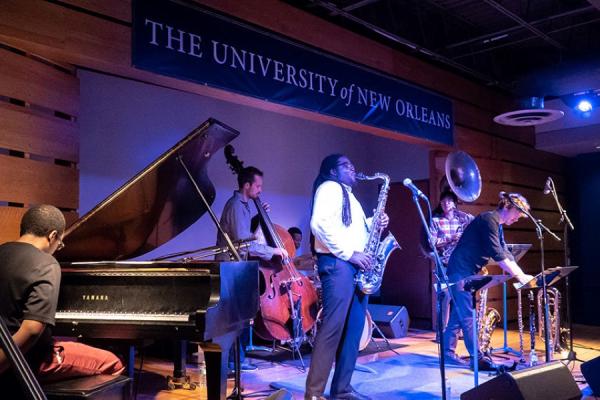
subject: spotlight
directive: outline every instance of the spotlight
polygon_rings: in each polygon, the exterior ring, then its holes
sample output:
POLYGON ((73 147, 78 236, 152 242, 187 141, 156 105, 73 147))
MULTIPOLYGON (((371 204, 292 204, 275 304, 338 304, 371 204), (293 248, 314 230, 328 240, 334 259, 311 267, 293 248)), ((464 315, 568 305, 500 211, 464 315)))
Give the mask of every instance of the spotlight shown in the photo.
POLYGON ((568 95, 562 97, 563 102, 581 116, 584 117, 589 117, 593 113, 594 109, 600 107, 600 88, 595 90, 590 90, 576 93, 568 95))
POLYGON ((586 113, 592 111, 593 107, 592 103, 589 101, 585 99, 583 99, 578 102, 575 108, 579 111, 583 113, 586 113))

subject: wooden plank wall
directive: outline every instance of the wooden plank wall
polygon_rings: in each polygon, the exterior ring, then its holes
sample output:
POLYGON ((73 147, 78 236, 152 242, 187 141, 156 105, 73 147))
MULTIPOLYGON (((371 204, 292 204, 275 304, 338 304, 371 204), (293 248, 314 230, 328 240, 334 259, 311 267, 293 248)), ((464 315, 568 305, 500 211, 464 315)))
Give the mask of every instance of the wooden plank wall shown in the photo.
POLYGON ((46 203, 55 205, 62 210, 69 221, 76 218, 79 198, 79 183, 77 167, 79 152, 79 139, 76 121, 79 107, 79 82, 73 71, 53 64, 32 54, 12 48, 0 42, 0 116, 0 243, 18 238, 20 218, 30 205, 46 203))
MULTIPOLYGON (((462 149, 475 157, 482 171, 484 186, 482 198, 467 208, 474 213, 494 207, 499 189, 520 191, 530 199, 535 212, 549 225, 558 230, 556 214, 550 200, 540 195, 546 176, 552 176, 560 189, 564 186, 564 159, 535 149, 534 129, 504 127, 493 122, 493 116, 516 108, 516 102, 509 96, 329 23, 277 0, 194 0, 199 4, 301 42, 379 70, 444 95, 453 101, 455 113, 455 149, 462 149)), ((429 146, 431 150, 430 179, 432 198, 437 200, 442 158, 451 148, 400 133, 383 130, 231 93, 218 89, 166 77, 135 69, 131 64, 131 0, 66 0, 61 2, 4 0, 0 14, 0 43, 70 68, 76 66, 254 107, 417 144, 429 146)), ((534 248, 523 262, 528 272, 536 272, 539 256, 531 226, 525 221, 506 231, 509 241, 534 243, 534 248)), ((557 245, 546 240, 548 265, 560 264, 561 255, 557 245)), ((4 113, 32 112, 8 104, 4 113)), ((60 107, 60 111, 76 118, 76 109, 60 107)), ((53 132, 63 130, 42 118, 53 132)), ((67 89, 43 94, 48 98, 53 93, 71 93, 67 89)), ((62 154, 56 158, 69 158, 62 154)), ((56 76, 54 71, 47 76, 56 76)), ((496 298, 494 291, 490 296, 496 298)))

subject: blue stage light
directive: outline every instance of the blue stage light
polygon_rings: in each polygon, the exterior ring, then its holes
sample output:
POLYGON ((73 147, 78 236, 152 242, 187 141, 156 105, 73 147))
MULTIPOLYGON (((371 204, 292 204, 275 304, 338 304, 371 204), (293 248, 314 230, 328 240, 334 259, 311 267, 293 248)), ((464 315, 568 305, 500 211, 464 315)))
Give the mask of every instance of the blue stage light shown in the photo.
POLYGON ((580 112, 585 113, 592 111, 593 107, 592 103, 588 100, 584 99, 581 99, 577 104, 575 108, 580 112))

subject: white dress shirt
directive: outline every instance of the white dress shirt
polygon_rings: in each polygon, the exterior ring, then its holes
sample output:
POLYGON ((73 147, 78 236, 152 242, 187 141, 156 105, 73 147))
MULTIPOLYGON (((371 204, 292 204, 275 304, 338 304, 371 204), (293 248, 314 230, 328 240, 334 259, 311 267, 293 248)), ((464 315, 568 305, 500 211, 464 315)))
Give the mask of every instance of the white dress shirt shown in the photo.
POLYGON ((371 219, 367 219, 360 204, 353 194, 350 186, 344 185, 348 192, 352 221, 349 226, 345 226, 342 220, 343 194, 340 184, 333 181, 326 181, 318 187, 315 195, 310 226, 315 238, 315 250, 319 253, 330 253, 343 260, 347 261, 355 251, 363 252, 367 243, 371 219))

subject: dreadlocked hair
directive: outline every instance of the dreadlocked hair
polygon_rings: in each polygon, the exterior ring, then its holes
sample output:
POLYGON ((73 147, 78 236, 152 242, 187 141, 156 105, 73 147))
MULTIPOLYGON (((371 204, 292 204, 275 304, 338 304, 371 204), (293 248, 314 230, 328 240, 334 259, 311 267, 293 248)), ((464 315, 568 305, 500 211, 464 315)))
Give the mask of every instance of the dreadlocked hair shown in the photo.
POLYGON ((323 159, 319 171, 318 175, 313 183, 312 200, 314 203, 314 198, 317 188, 323 183, 330 180, 338 183, 342 189, 343 196, 342 213, 342 221, 345 226, 349 226, 352 222, 348 190, 346 188, 339 180, 336 176, 332 175, 331 170, 336 168, 340 158, 345 156, 341 154, 331 154, 323 159))

